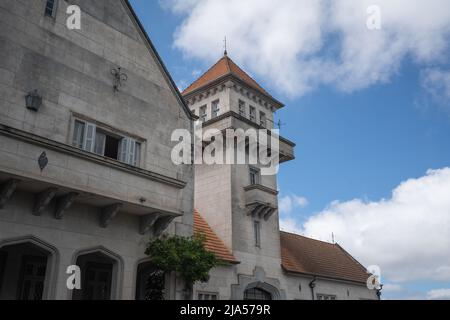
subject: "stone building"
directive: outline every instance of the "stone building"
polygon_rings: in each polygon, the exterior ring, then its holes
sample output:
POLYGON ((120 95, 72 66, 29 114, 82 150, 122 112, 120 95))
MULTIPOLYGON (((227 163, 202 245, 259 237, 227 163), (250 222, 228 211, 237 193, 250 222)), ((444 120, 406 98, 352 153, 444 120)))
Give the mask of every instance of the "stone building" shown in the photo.
MULTIPOLYGON (((207 247, 229 264, 210 271, 210 282, 196 285, 196 299, 205 299, 377 299, 377 291, 367 289, 368 275, 365 268, 339 246, 310 239, 301 236, 280 232, 278 210, 277 175, 261 175, 263 166, 246 164, 210 165, 203 164, 195 167, 195 206, 197 210, 194 217, 195 233, 207 235, 207 247)), ((224 56, 204 74, 184 91, 183 95, 191 111, 199 117, 204 131, 213 128, 223 132, 228 129, 246 129, 268 130, 274 128, 273 114, 283 106, 231 60, 225 51, 224 56)), ((280 136, 279 141, 280 163, 293 160, 295 144, 280 136)))
MULTIPOLYGON (((192 129, 193 118, 177 89, 128 2, 120 0, 49 0, 1 0, 0 6, 0 299, 127 299, 142 298, 143 289, 139 281, 145 273, 151 272, 144 250, 149 237, 163 233, 191 236, 193 222, 194 172, 192 166, 176 166, 170 160, 172 131, 177 128, 192 129), (75 264, 81 266, 82 290, 69 291, 66 285, 66 267, 75 264), (82 10, 81 30, 69 30, 66 26, 68 4, 78 5, 82 10)), ((173 278, 167 279, 168 299, 181 299, 180 283, 173 278)))
MULTIPOLYGON (((0 5, 0 299, 145 299, 147 278, 158 273, 144 253, 147 241, 162 234, 190 236, 195 232, 207 234, 207 248, 228 264, 212 270, 210 282, 195 285, 193 299, 376 299, 376 293, 366 289, 366 270, 339 246, 279 232, 277 175, 261 175, 261 167, 256 165, 175 165, 171 160, 172 143, 171 136, 174 129, 186 129, 193 134, 198 118, 206 128, 246 128, 273 129, 273 112, 284 106, 261 87, 226 55, 181 95, 127 0, 1 0, 0 5), (66 25, 69 5, 78 5, 82 12, 80 30, 69 30, 66 25), (81 268, 81 291, 67 288, 67 268, 75 265, 81 268)), ((185 299, 184 283, 173 275, 164 275, 165 299, 185 299)), ((280 136, 280 162, 294 160, 294 143, 280 136)))

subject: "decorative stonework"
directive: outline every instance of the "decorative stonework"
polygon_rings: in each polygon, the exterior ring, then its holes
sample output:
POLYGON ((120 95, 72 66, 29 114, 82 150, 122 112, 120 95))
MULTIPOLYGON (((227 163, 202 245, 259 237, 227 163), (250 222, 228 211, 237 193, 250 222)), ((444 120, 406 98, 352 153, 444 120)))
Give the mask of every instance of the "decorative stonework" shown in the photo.
POLYGON ((100 223, 100 227, 105 228, 109 227, 108 226, 115 217, 119 211, 123 208, 123 204, 121 203, 117 203, 110 206, 103 208, 101 212, 100 223))
POLYGON ((42 215, 43 212, 47 207, 55 196, 57 191, 57 188, 49 188, 36 196, 36 199, 33 211, 33 215, 38 216, 42 215))
POLYGON ((19 184, 20 180, 15 179, 11 179, 4 183, 0 188, 0 210, 3 209, 6 204, 12 196, 16 189, 18 184, 19 184))
POLYGON ((238 274, 238 284, 231 286, 231 300, 243 300, 245 291, 254 288, 258 288, 270 293, 273 300, 286 300, 286 292, 280 288, 280 282, 278 279, 270 278, 266 277, 266 274, 263 268, 256 266, 253 275, 248 275, 238 274))
POLYGON ((55 217, 55 219, 59 219, 57 220, 63 219, 65 213, 72 205, 76 199, 79 195, 79 193, 72 192, 72 193, 67 194, 58 198, 56 202, 55 217))

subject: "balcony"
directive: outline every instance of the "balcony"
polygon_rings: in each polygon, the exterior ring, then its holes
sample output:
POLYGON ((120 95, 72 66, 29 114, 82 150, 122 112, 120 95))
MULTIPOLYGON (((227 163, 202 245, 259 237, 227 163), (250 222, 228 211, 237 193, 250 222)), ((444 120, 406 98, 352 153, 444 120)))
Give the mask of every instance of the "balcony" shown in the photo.
POLYGON ((175 218, 183 215, 181 191, 185 187, 186 182, 166 176, 95 155, 76 148, 0 124, 0 210, 5 206, 16 190, 34 194, 36 199, 30 214, 40 216, 45 211, 52 210, 55 219, 64 219, 64 213, 75 203, 83 204, 98 208, 98 224, 105 229, 119 212, 138 216, 140 220, 139 233, 144 234, 151 231, 156 235, 161 234, 175 218))
POLYGON ((245 202, 247 210, 247 214, 255 218, 263 219, 267 221, 275 213, 278 208, 277 199, 278 191, 256 184, 258 185, 252 185, 244 188, 245 192, 245 202))
MULTIPOLYGON (((267 130, 271 135, 271 131, 265 128, 235 112, 230 111, 217 117, 207 121, 203 123, 203 129, 216 129, 224 132, 228 129, 242 129, 245 131, 251 128, 259 130, 267 130)), ((296 144, 281 136, 278 136, 279 140, 279 156, 280 154, 279 162, 282 163, 296 159, 295 158, 294 149, 296 144)))

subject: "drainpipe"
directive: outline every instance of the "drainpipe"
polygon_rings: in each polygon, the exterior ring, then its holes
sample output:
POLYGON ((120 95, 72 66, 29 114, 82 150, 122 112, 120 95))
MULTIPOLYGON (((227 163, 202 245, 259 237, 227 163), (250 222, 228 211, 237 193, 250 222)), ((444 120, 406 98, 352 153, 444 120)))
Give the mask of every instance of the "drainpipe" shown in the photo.
POLYGON ((314 277, 312 281, 309 284, 310 289, 311 287, 312 300, 315 300, 315 296, 314 289, 316 285, 316 277, 314 277))

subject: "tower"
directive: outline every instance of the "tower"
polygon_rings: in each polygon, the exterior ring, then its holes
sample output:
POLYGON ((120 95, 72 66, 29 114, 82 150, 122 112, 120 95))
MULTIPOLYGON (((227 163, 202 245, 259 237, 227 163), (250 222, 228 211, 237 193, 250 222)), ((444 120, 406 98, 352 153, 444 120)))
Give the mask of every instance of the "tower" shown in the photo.
MULTIPOLYGON (((256 267, 267 275, 277 278, 280 272, 280 240, 277 191, 277 175, 261 175, 261 164, 231 164, 197 165, 195 171, 195 207, 240 263, 237 268, 237 273, 253 277, 256 267)), ((274 112, 282 108, 283 104, 273 97, 235 63, 225 51, 224 56, 204 74, 184 91, 183 95, 191 111, 197 115, 204 131, 211 129, 218 129, 224 133, 228 129, 254 129, 268 132, 274 128, 274 112)), ((295 144, 279 136, 280 163, 294 159, 294 150, 295 144)))

